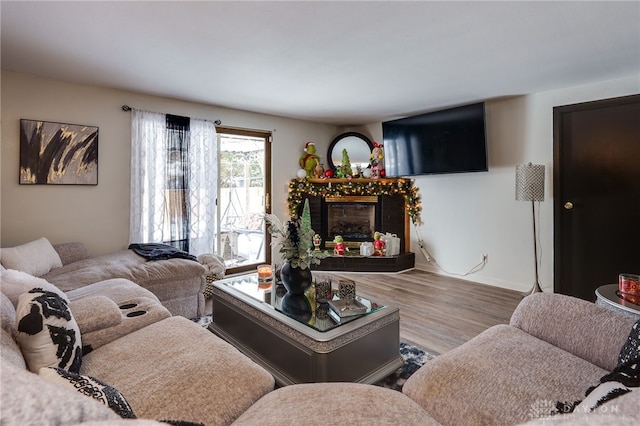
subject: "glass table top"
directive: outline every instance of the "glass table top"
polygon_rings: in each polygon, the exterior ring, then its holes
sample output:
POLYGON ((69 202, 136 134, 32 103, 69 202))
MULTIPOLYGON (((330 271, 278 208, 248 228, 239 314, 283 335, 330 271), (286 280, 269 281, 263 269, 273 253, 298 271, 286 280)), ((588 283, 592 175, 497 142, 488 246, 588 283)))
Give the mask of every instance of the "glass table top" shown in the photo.
POLYGON ((233 289, 254 300, 260 302, 293 319, 320 332, 328 331, 354 320, 385 308, 386 307, 363 297, 357 296, 353 302, 340 301, 336 289, 332 288, 330 300, 316 301, 315 296, 315 283, 302 295, 291 295, 282 284, 275 281, 271 284, 259 284, 257 273, 223 279, 219 283, 233 289), (341 316, 340 311, 345 311, 344 306, 350 303, 355 304, 364 312, 356 315, 341 316))

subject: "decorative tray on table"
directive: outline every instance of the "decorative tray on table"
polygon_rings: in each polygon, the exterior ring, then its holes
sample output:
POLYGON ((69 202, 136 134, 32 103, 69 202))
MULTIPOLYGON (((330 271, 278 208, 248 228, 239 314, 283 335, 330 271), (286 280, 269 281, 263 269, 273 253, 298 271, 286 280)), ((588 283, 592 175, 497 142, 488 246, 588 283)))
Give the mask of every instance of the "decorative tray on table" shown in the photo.
POLYGON ((328 302, 330 309, 335 313, 341 318, 348 317, 365 314, 367 311, 367 307, 357 300, 355 299, 342 299, 338 300, 332 300, 328 302))

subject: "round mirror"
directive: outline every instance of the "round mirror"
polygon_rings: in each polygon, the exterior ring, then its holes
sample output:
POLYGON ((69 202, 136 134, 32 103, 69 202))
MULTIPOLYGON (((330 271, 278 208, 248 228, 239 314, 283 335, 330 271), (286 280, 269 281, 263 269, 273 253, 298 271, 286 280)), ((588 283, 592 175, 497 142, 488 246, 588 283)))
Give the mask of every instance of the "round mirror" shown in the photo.
POLYGON ((370 155, 373 148, 373 144, 369 138, 362 134, 355 132, 349 132, 338 135, 329 146, 327 159, 329 167, 334 170, 339 168, 342 162, 342 152, 346 149, 351 165, 354 170, 358 165, 363 169, 369 167, 370 163, 370 155))

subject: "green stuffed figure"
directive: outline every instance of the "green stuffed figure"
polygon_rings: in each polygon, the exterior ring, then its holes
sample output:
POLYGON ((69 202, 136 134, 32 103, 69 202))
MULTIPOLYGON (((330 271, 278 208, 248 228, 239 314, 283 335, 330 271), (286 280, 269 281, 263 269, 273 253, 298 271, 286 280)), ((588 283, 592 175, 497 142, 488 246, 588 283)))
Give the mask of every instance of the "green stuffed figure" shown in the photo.
POLYGON ((319 164, 320 160, 319 156, 316 155, 316 148, 314 142, 307 142, 304 149, 305 153, 300 159, 299 163, 301 168, 305 170, 308 178, 314 178, 314 170, 317 164, 319 164))

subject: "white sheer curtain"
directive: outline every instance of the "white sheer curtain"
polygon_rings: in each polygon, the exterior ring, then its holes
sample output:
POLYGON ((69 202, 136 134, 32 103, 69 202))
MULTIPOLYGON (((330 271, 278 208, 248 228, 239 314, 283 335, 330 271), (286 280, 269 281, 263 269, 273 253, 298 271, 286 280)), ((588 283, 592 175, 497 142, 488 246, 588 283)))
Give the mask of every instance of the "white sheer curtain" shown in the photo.
MULTIPOLYGON (((165 114, 133 109, 131 119, 131 132, 132 136, 131 157, 130 243, 140 243, 153 242, 160 243, 172 241, 167 233, 166 221, 172 219, 167 214, 167 179, 165 165, 169 157, 165 114)), ((210 121, 190 118, 189 162, 190 174, 188 189, 189 207, 189 253, 196 255, 213 252, 216 229, 215 205, 217 194, 217 137, 214 123, 210 121)))

